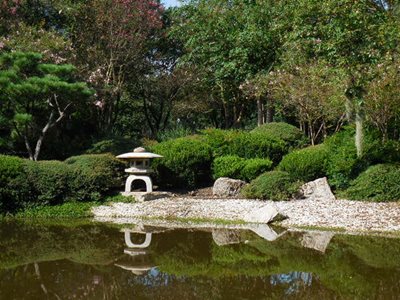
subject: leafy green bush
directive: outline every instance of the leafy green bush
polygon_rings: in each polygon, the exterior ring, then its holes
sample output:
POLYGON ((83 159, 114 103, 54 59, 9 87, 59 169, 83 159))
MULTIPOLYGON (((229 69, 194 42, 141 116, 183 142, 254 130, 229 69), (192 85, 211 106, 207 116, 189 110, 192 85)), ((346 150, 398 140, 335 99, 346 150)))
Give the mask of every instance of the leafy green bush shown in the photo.
POLYGON ((309 181, 314 180, 321 177, 326 176, 326 172, 325 168, 326 162, 328 155, 327 147, 322 144, 315 146, 311 146, 300 150, 294 151, 284 156, 278 167, 279 170, 287 172, 294 178, 304 181, 309 181))
POLYGON ((247 159, 241 158, 237 156, 223 156, 215 159, 212 166, 213 176, 214 180, 221 177, 227 177, 237 179, 245 180, 249 181, 254 179, 261 174, 267 171, 271 170, 272 165, 272 161, 268 159, 261 159, 257 158, 253 159, 247 159))
POLYGON ((123 175, 123 170, 126 164, 120 160, 116 159, 112 154, 88 154, 86 155, 76 156, 68 158, 65 162, 71 169, 71 179, 68 185, 73 193, 71 196, 75 201, 95 201, 100 199, 103 194, 110 190, 121 186, 124 182, 123 175))
POLYGON ((204 129, 206 130, 201 131, 201 139, 211 147, 213 152, 213 157, 218 157, 228 155, 237 155, 230 150, 232 142, 242 133, 240 131, 236 130, 209 129, 204 129))
POLYGON ((284 200, 289 200, 295 197, 301 185, 301 181, 295 181, 287 172, 279 171, 272 171, 264 173, 255 179, 248 185, 241 192, 244 197, 249 198, 253 198, 271 200, 277 201, 284 200))
POLYGON ((4 155, 0 155, 0 212, 13 211, 18 208, 21 202, 29 200, 30 195, 29 184, 26 182, 24 172, 24 160, 17 157, 4 155))
POLYGON ((241 179, 241 173, 244 166, 246 160, 237 156, 223 156, 221 157, 217 157, 213 162, 212 166, 212 170, 213 178, 216 179, 222 177, 227 177, 237 179, 241 179))
POLYGON ((288 147, 292 148, 300 148, 308 144, 308 140, 301 130, 294 126, 290 124, 282 122, 273 122, 271 123, 265 124, 256 128, 251 131, 254 132, 259 132, 282 140, 286 143, 288 147))
POLYGON ((24 166, 25 175, 27 181, 31 187, 35 199, 36 200, 26 206, 54 205, 62 203, 68 199, 71 195, 71 189, 69 185, 72 179, 70 167, 64 163, 59 161, 32 161, 26 160, 24 166))
POLYGON ((244 158, 269 158, 276 164, 280 161, 283 155, 287 153, 289 149, 286 145, 284 141, 278 138, 262 132, 253 132, 229 130, 213 129, 203 130, 200 138, 203 140, 212 148, 214 157, 234 155, 244 158))
POLYGON ((326 166, 326 173, 327 173, 330 185, 335 189, 343 189, 347 187, 352 179, 354 179, 361 172, 365 169, 368 163, 365 159, 357 157, 357 152, 354 140, 355 130, 351 126, 342 131, 328 138, 324 144, 325 144, 329 153, 326 166))
POLYGON ((342 196, 354 200, 360 200, 380 202, 389 201, 400 201, 400 164, 378 164, 370 167, 353 181, 351 183, 349 188, 344 192, 342 196))
POLYGON ((158 181, 164 185, 171 185, 177 187, 195 187, 209 182, 211 178, 212 149, 209 145, 195 136, 189 136, 191 137, 180 138, 159 143, 151 147, 151 151, 163 156, 163 159, 156 159, 153 163, 153 167, 156 172, 158 181))
POLYGON ((260 175, 266 172, 271 170, 273 164, 271 160, 267 159, 253 158, 255 159, 249 159, 245 160, 243 170, 242 168, 241 175, 241 179, 248 181, 250 181, 256 178, 260 175))

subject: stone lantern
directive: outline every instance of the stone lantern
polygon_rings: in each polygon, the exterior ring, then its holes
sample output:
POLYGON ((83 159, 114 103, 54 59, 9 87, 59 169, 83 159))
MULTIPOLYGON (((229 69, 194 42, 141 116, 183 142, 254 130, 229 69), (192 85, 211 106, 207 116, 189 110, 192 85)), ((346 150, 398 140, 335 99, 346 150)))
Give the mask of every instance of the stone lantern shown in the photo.
POLYGON ((151 159, 163 157, 160 155, 148 152, 144 148, 140 147, 134 149, 133 152, 125 153, 117 156, 117 158, 128 160, 131 166, 124 171, 129 174, 129 175, 126 181, 125 188, 125 194, 128 195, 131 193, 133 181, 138 180, 143 180, 146 185, 146 192, 153 192, 153 186, 152 181, 150 175, 153 171, 150 167, 151 159))

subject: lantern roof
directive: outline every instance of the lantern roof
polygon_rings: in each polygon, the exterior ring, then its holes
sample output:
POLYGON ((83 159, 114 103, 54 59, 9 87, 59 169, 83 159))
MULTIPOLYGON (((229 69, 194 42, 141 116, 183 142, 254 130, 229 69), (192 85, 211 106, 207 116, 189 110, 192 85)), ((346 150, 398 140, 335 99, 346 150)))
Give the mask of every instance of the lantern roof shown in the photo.
POLYGON ((117 158, 124 159, 143 159, 160 158, 164 156, 149 152, 146 152, 145 148, 141 147, 140 147, 133 149, 133 152, 130 152, 122 154, 117 156, 117 158))

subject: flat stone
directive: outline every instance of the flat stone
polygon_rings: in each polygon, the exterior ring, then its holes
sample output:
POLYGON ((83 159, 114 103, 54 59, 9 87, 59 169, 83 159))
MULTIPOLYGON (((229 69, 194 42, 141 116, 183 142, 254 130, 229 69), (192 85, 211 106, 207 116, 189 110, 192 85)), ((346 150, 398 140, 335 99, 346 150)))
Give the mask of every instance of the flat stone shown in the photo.
POLYGON ((301 194, 303 198, 312 200, 329 201, 336 200, 335 196, 334 196, 329 185, 326 177, 323 177, 307 183, 301 186, 300 191, 301 194))
POLYGON ((234 197, 239 196, 240 192, 240 191, 247 183, 241 180, 238 180, 225 177, 221 177, 216 180, 213 186, 213 194, 214 196, 223 197, 234 197))
POLYGON ((155 200, 165 198, 169 198, 173 196, 173 194, 168 192, 122 192, 121 195, 128 197, 134 197, 137 202, 141 202, 155 200))
POLYGON ((278 208, 274 202, 272 201, 266 201, 266 203, 260 208, 254 209, 244 215, 242 219, 246 222, 253 223, 270 223, 274 221, 279 219, 280 220, 285 217, 280 212, 278 208))

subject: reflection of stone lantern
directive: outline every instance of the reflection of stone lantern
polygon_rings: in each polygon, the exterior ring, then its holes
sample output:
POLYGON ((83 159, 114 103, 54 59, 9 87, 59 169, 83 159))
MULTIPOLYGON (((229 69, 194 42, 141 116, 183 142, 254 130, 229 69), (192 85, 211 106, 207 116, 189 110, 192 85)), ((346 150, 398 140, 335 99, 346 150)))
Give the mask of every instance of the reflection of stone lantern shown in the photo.
POLYGON ((131 188, 133 181, 138 180, 143 180, 146 184, 146 192, 152 192, 153 188, 152 181, 150 175, 153 171, 150 167, 150 163, 151 159, 156 158, 160 158, 163 156, 148 152, 144 148, 140 147, 139 148, 135 148, 133 152, 125 153, 117 156, 117 158, 129 160, 131 166, 124 171, 129 174, 130 174, 126 180, 125 189, 125 193, 131 193, 131 188))

